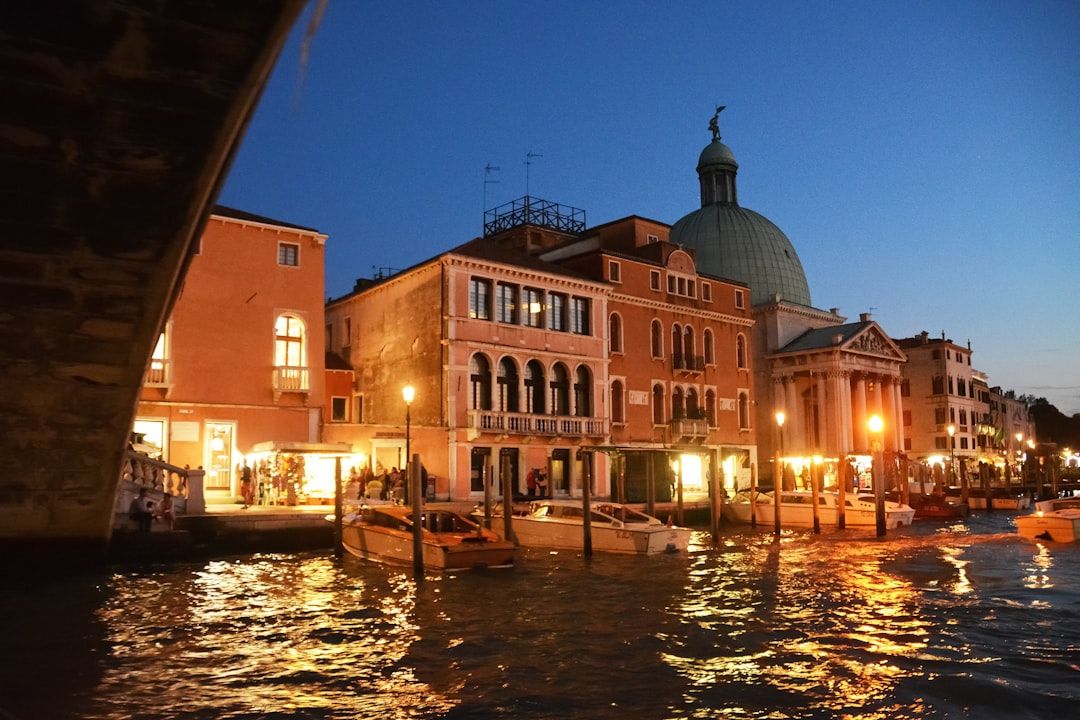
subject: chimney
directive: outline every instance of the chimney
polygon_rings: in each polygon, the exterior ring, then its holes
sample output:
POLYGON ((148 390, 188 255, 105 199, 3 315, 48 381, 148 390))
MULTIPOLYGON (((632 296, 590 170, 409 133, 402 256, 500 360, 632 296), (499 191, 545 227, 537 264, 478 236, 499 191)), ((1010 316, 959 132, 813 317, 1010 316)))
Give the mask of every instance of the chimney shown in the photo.
POLYGON ((871 313, 867 312, 863 312, 865 313, 860 313, 860 321, 863 322, 869 322, 871 319, 871 313))

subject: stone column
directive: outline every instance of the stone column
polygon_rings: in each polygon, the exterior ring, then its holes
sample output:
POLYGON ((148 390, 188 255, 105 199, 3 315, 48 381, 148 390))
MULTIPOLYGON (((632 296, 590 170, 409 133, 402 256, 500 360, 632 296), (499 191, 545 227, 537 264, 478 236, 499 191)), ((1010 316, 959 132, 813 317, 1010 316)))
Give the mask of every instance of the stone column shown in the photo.
POLYGON ((860 373, 856 379, 854 402, 854 410, 852 419, 854 440, 854 449, 860 452, 868 452, 870 448, 868 437, 867 418, 867 399, 865 375, 860 373))
POLYGON ((884 421, 886 430, 882 435, 883 450, 888 451, 894 451, 898 449, 895 444, 895 430, 899 420, 895 408, 895 396, 893 390, 894 378, 883 376, 880 381, 880 390, 879 395, 882 402, 882 417, 884 421))
POLYGON ((839 378, 840 401, 838 411, 842 429, 842 449, 840 457, 846 456, 852 452, 854 445, 852 416, 853 410, 851 388, 851 371, 840 371, 839 378))
POLYGON ((805 443, 804 420, 804 409, 800 400, 795 375, 788 377, 785 384, 787 413, 785 425, 785 451, 787 455, 793 455, 804 448, 805 443))
POLYGON ((817 373, 815 377, 816 382, 818 434, 815 439, 816 451, 825 455, 825 449, 832 446, 834 430, 831 420, 833 415, 829 411, 829 406, 826 389, 826 378, 824 373, 817 373))
POLYGON ((894 399, 894 410, 897 419, 895 437, 896 448, 898 452, 905 452, 904 435, 904 420, 902 393, 901 378, 895 378, 892 387, 894 399))

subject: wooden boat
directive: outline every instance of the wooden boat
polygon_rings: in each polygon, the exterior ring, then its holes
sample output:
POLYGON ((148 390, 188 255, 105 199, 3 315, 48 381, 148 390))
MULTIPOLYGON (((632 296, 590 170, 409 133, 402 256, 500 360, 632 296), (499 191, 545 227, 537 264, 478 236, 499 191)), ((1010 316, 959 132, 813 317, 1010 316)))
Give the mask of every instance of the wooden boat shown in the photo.
MULTIPOLYGON (((1080 534, 1080 509, 1075 502, 1076 498, 1060 498, 1073 502, 1060 504, 1058 509, 1036 509, 1033 513, 1016 517, 1015 521, 1018 535, 1032 541, 1041 540, 1064 543, 1075 542, 1080 534)), ((1055 501, 1044 501, 1051 504, 1055 501)))
POLYGON ((1067 509, 1080 509, 1080 497, 1074 496, 1067 496, 1038 501, 1035 504, 1036 511, 1049 512, 1067 509))
MULTIPOLYGON (((732 522, 749 524, 752 511, 757 524, 771 526, 774 522, 773 492, 757 493, 756 502, 751 504, 748 492, 740 492, 730 501, 724 504, 724 515, 732 522)), ((781 527, 813 527, 813 492, 808 490, 781 491, 781 527)), ((845 526, 850 527, 876 526, 876 505, 874 495, 847 493, 845 497, 845 526)), ((886 529, 893 529, 903 526, 910 526, 915 513, 915 509, 908 505, 885 500, 886 529)), ((818 492, 818 518, 821 526, 837 526, 838 492, 818 492)))
MULTIPOLYGON (((970 514, 970 508, 968 504, 955 499, 951 499, 941 494, 909 494, 909 504, 915 511, 914 518, 946 519, 965 517, 970 514)), ((891 497, 889 499, 895 500, 897 498, 891 497)))
MULTIPOLYGON (((995 510, 1018 512, 1030 508, 1030 497, 1026 494, 1010 492, 1004 488, 990 488, 990 509, 995 510)), ((987 493, 981 488, 970 488, 968 492, 968 504, 971 510, 987 510, 987 493)), ((946 494, 952 501, 959 501, 961 494, 961 489, 957 487, 949 487, 946 494)))
MULTIPOLYGON (((647 555, 665 553, 686 553, 693 530, 689 528, 669 525, 656 518, 620 503, 602 501, 591 503, 590 528, 592 550, 604 552, 647 555)), ((542 500, 533 502, 512 516, 512 529, 518 543, 524 546, 577 550, 584 549, 584 509, 582 501, 566 500, 542 500)))
MULTIPOLYGON (((423 532, 422 537, 423 564, 426 569, 448 571, 485 567, 505 567, 513 565, 517 549, 513 543, 501 539, 496 533, 485 529, 465 515, 448 509, 435 509, 428 507, 422 511, 423 532)), ((343 547, 351 554, 366 559, 393 564, 413 564, 413 517, 411 508, 390 504, 371 504, 361 506, 343 517, 342 532, 343 547)))

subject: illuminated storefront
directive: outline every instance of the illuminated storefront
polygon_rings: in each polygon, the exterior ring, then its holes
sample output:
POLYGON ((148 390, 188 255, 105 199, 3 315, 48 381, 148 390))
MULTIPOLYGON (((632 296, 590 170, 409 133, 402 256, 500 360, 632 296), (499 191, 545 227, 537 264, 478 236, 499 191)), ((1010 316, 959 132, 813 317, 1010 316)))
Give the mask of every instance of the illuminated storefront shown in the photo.
POLYGON ((339 460, 343 485, 348 482, 351 468, 362 468, 368 460, 363 453, 354 453, 348 443, 334 443, 265 442, 255 445, 252 452, 244 458, 252 470, 255 487, 253 491, 257 504, 283 505, 302 504, 333 504, 335 496, 336 476, 339 460))

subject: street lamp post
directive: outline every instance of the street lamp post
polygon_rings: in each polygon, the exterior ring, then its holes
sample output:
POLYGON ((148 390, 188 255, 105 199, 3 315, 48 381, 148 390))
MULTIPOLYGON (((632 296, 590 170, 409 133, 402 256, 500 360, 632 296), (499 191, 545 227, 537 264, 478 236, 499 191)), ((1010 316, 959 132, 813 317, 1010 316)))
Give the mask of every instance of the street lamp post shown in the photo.
POLYGON ((1023 455, 1023 433, 1018 431, 1015 435, 1018 445, 1018 465, 1020 486, 1024 486, 1024 471, 1022 459, 1023 455))
POLYGON ((783 481, 784 459, 783 427, 785 420, 785 413, 781 411, 776 413, 775 417, 779 430, 779 447, 780 451, 776 463, 777 467, 776 478, 774 482, 774 534, 778 536, 781 534, 781 494, 783 481))
POLYGON ((411 405, 415 396, 415 390, 410 384, 403 388, 402 394, 406 407, 406 456, 405 469, 406 475, 405 486, 407 490, 407 495, 411 497, 413 530, 413 555, 414 575, 418 580, 423 578, 423 532, 419 468, 415 467, 410 456, 411 414, 411 405))
POLYGON ((884 480, 881 433, 883 429, 883 420, 875 414, 868 419, 868 427, 871 433, 872 448, 871 467, 871 477, 874 490, 876 525, 876 536, 884 536, 886 532, 886 523, 884 499, 884 480))

